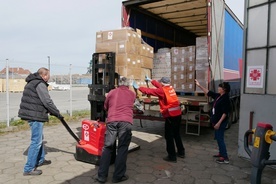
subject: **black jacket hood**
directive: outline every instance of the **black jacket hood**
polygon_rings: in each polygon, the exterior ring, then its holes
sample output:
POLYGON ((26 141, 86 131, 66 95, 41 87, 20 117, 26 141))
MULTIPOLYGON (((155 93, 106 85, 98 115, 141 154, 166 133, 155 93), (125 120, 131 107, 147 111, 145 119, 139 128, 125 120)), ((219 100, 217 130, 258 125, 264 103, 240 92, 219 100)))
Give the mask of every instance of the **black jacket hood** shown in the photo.
POLYGON ((34 73, 33 73, 27 76, 28 77, 24 80, 28 83, 33 80, 40 80, 46 84, 48 87, 48 83, 44 81, 42 77, 36 72, 34 73))

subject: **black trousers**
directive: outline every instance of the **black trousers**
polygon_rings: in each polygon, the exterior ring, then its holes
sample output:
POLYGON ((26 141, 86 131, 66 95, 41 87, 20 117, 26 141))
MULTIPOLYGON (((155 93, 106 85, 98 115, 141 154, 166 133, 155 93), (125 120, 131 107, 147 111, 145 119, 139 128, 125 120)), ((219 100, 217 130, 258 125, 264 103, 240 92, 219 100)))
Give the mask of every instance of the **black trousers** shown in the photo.
POLYGON ((185 154, 185 148, 184 148, 180 134, 180 128, 181 118, 181 114, 180 116, 165 118, 165 134, 166 144, 166 148, 169 158, 175 160, 176 158, 176 153, 175 146, 176 144, 177 152, 177 153, 181 155, 185 154))
POLYGON ((132 135, 132 124, 131 124, 127 122, 111 122, 111 123, 106 124, 107 128, 105 135, 105 143, 104 145, 99 167, 98 174, 98 178, 105 179, 108 177, 108 173, 113 149, 114 143, 118 136, 118 143, 117 154, 115 162, 115 167, 113 175, 113 179, 118 180, 116 179, 120 179, 125 175, 126 169, 126 165, 128 150, 129 145, 131 141, 132 135))

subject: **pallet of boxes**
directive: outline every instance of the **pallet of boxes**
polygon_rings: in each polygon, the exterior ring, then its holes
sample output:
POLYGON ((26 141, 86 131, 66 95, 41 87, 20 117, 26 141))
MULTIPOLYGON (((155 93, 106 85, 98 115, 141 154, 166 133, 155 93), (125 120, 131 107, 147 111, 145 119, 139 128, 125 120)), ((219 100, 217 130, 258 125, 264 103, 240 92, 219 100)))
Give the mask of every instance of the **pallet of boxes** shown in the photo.
MULTIPOLYGON (((196 40, 196 67, 195 65, 196 78, 199 82, 204 88, 208 89, 208 85, 209 77, 208 73, 209 71, 208 52, 208 50, 207 37, 197 37, 196 40)), ((198 92, 202 92, 202 91, 197 85, 195 91, 198 92)))
POLYGON ((202 90, 195 86, 194 80, 197 79, 203 86, 207 88, 208 84, 208 73, 209 69, 208 58, 208 52, 207 37, 198 37, 196 40, 196 46, 179 47, 165 48, 160 48, 154 56, 154 62, 153 66, 152 75, 153 79, 159 80, 162 77, 170 77, 172 85, 178 94, 183 95, 194 95, 203 94, 202 90))
POLYGON ((180 93, 193 93, 195 86, 194 82, 195 76, 195 46, 189 46, 187 47, 172 47, 171 49, 167 48, 162 48, 158 50, 154 57, 154 66, 152 72, 153 79, 159 80, 162 77, 171 77, 171 83, 175 90, 180 93))
MULTIPOLYGON (((120 75, 137 81, 138 85, 143 86, 147 86, 144 80, 146 75, 151 78, 151 71, 153 67, 153 58, 154 52, 152 47, 142 41, 141 37, 141 33, 139 31, 135 31, 131 28, 123 28, 121 29, 104 31, 100 31, 96 33, 96 46, 95 51, 96 53, 107 52, 116 52, 115 69, 116 73, 120 75)), ((143 95, 140 92, 139 95, 143 95)), ((133 90, 132 86, 130 89, 133 90)))

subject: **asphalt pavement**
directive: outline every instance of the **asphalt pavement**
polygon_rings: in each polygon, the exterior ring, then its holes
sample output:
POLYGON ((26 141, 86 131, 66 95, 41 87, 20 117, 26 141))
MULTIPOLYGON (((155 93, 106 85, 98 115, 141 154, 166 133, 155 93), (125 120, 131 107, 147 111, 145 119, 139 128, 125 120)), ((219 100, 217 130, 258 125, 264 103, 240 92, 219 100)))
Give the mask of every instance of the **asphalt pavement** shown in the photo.
MULTIPOLYGON (((230 164, 220 164, 216 163, 212 155, 217 154, 217 145, 213 138, 213 130, 209 128, 201 128, 201 136, 185 135, 185 124, 181 128, 181 132, 183 141, 186 151, 186 158, 178 158, 177 163, 173 163, 167 162, 162 159, 166 154, 164 134, 164 122, 154 121, 143 121, 143 129, 139 122, 135 121, 133 128, 133 136, 132 141, 140 146, 139 150, 129 153, 127 161, 127 170, 126 174, 130 177, 127 181, 121 182, 128 184, 144 184, 148 183, 159 184, 220 184, 225 183, 250 184, 251 165, 248 159, 241 158, 237 155, 238 145, 238 123, 233 125, 226 133, 225 138, 230 160, 230 164)), ((46 149, 46 158, 51 160, 52 164, 40 167, 44 174, 37 176, 23 176, 23 168, 26 161, 27 150, 30 142, 30 131, 21 131, 0 136, 0 183, 11 184, 86 184, 97 183, 94 178, 98 170, 98 166, 74 160, 74 155, 76 142, 61 124, 53 126, 48 126, 44 128, 44 138, 46 149)), ((266 166, 262 175, 262 184, 276 184, 276 170, 266 166)), ((68 123, 72 130, 78 135, 80 135, 80 131, 81 122, 68 123)), ((114 166, 110 166, 109 177, 107 183, 111 183, 114 166)))

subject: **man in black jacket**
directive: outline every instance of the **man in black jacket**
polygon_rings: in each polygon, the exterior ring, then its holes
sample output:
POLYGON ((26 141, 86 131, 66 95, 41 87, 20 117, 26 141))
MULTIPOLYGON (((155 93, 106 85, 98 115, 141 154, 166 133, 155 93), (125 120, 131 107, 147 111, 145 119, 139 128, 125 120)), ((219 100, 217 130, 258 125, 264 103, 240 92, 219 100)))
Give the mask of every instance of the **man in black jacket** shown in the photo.
POLYGON ((29 147, 28 154, 27 163, 25 164, 24 171, 23 175, 38 175, 42 174, 42 171, 36 169, 37 167, 50 164, 52 162, 49 160, 45 160, 45 155, 43 143, 43 130, 44 122, 48 122, 48 113, 62 119, 63 117, 53 102, 49 94, 48 89, 48 85, 47 83, 50 77, 50 71, 45 68, 40 68, 37 72, 29 75, 26 79, 27 83, 24 89, 19 111, 18 116, 23 120, 27 120, 30 126, 31 130, 31 143, 29 147))

